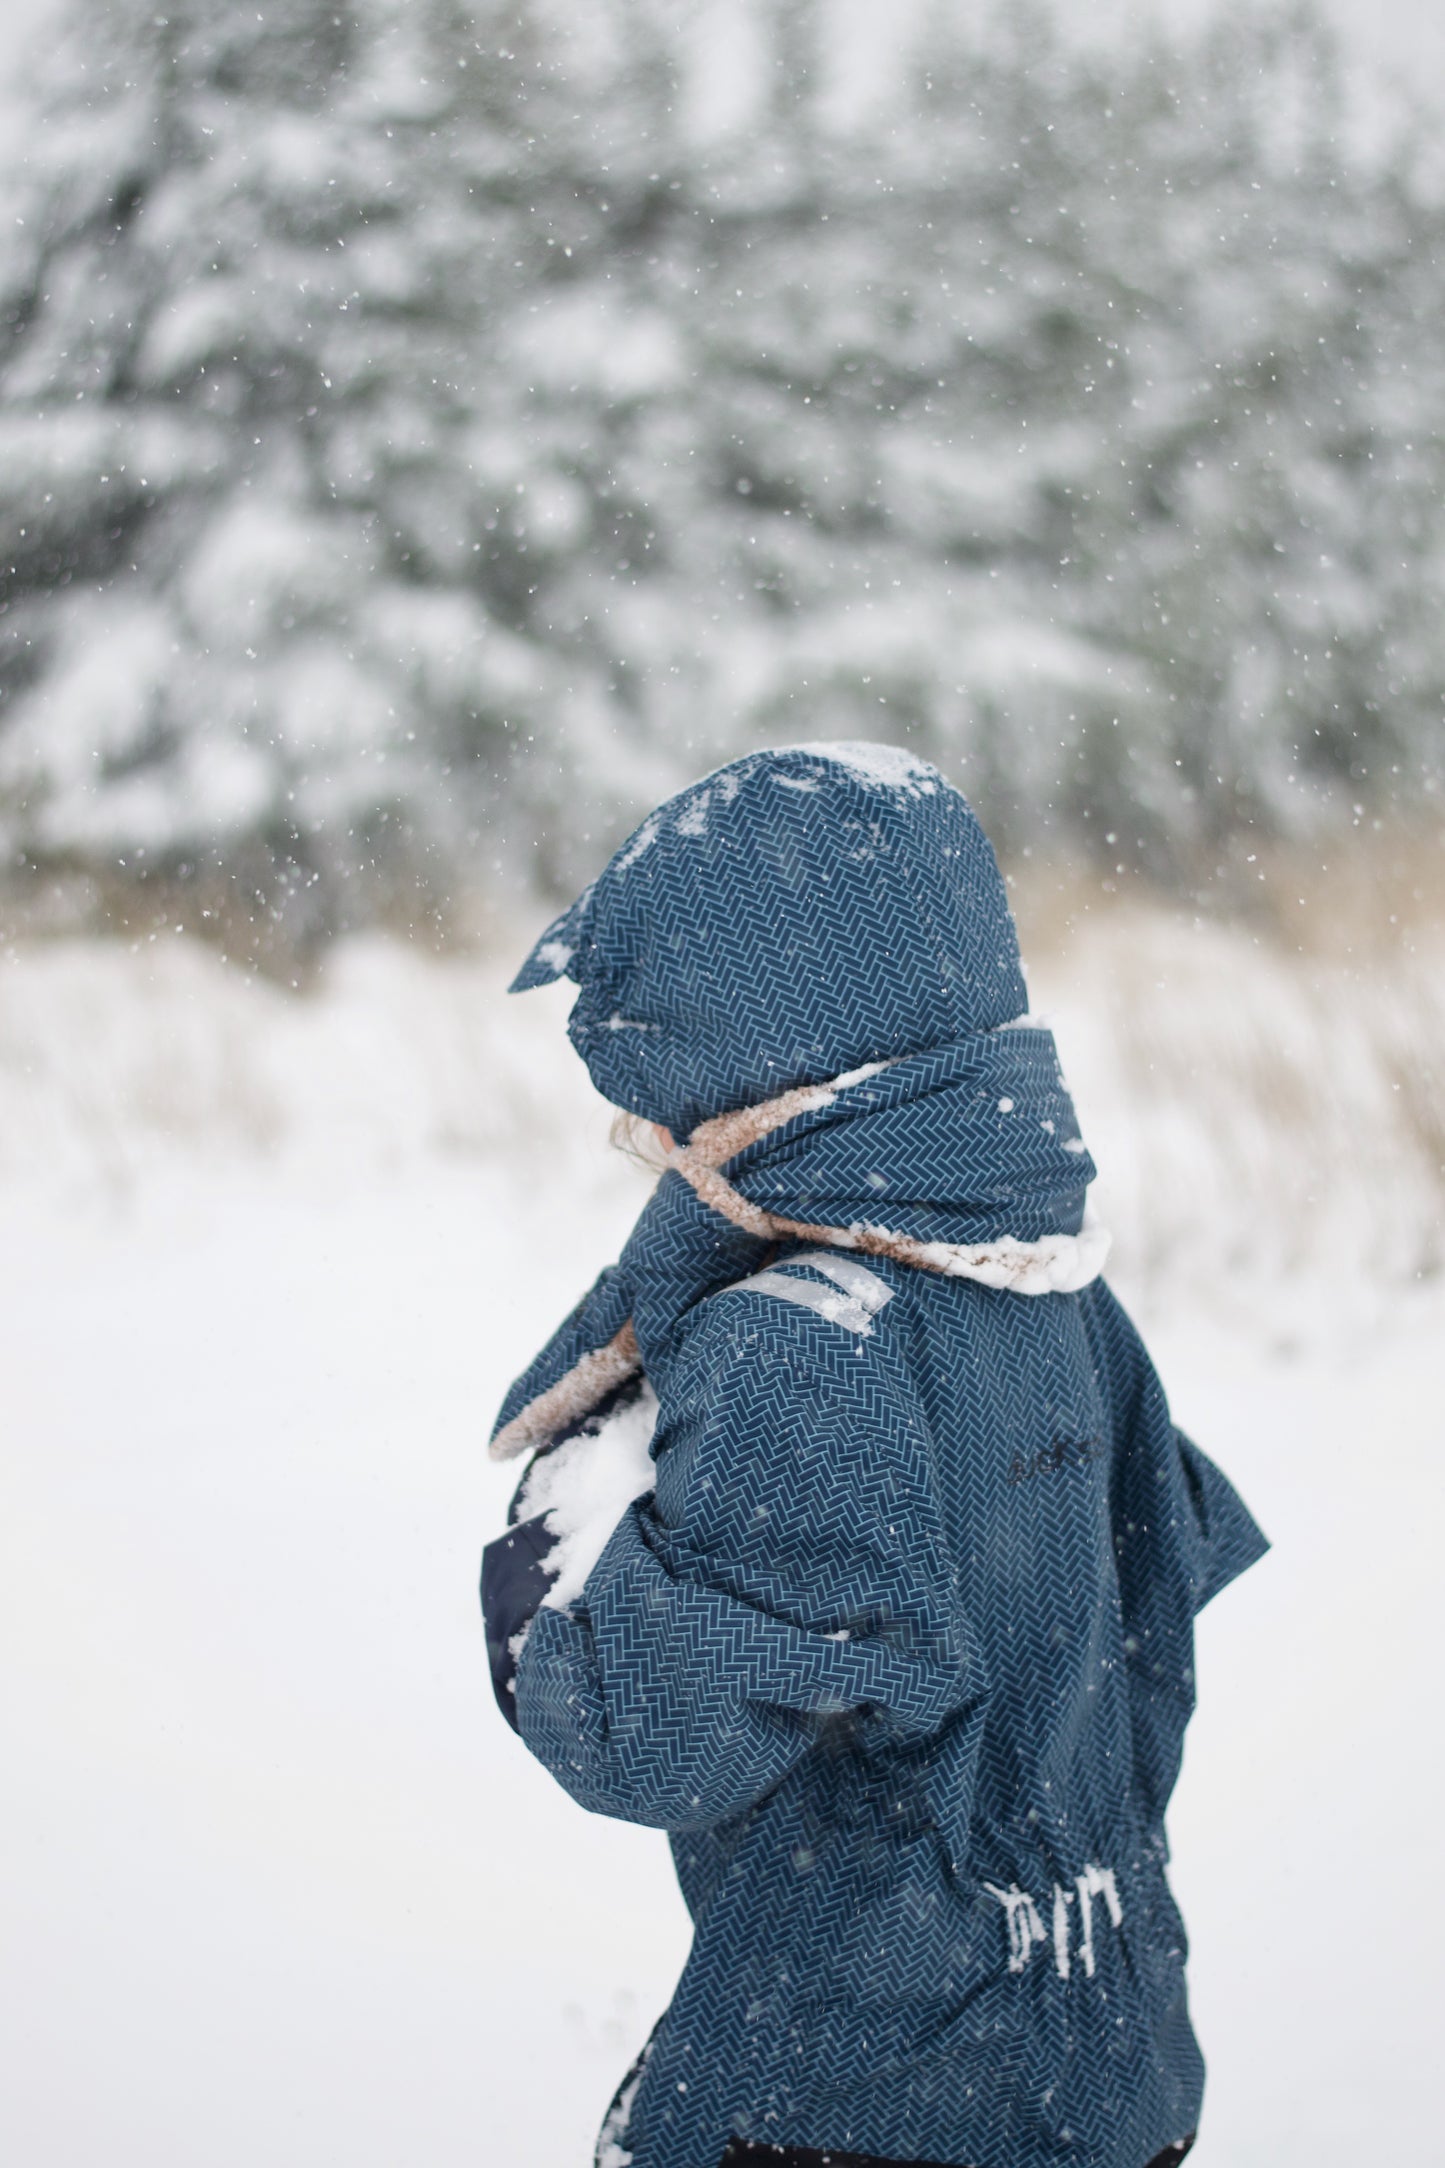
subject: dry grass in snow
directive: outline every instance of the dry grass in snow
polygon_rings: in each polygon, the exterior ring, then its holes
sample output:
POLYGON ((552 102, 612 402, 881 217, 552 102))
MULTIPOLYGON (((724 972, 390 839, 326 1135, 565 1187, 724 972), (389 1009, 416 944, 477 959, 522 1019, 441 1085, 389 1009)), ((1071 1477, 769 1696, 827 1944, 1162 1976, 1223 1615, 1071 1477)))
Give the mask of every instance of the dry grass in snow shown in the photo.
MULTIPOLYGON (((1095 1208, 1115 1234, 1114 1273, 1152 1308, 1186 1293, 1250 1307, 1255 1289, 1285 1280, 1361 1311, 1445 1264, 1445 938, 1409 942, 1370 966, 1273 947, 1244 930, 1123 906, 1067 932, 1034 959, 1033 1006, 1052 1021, 1100 1175, 1095 1208)), ((504 963, 489 957, 432 958, 379 938, 341 945, 318 991, 296 995, 239 971, 182 937, 136 946, 76 940, 16 947, 0 963, 0 1182, 52 1196, 123 1195, 154 1166, 272 1162, 306 1186, 331 1186, 424 1161, 498 1165, 547 1185, 630 1179, 606 1160, 607 1115, 564 1037, 570 987, 507 999, 504 963)))

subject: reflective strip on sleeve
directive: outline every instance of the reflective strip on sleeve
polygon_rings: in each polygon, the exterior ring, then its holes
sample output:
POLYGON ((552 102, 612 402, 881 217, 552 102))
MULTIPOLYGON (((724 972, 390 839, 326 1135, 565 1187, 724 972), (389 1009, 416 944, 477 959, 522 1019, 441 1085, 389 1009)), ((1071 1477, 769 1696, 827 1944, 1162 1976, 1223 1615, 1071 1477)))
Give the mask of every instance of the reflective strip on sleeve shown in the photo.
POLYGON ((878 1275, 851 1256, 834 1251, 817 1250, 799 1254, 784 1261, 790 1265, 805 1265, 823 1274, 860 1304, 871 1318, 893 1299, 894 1290, 878 1275))
POLYGON ((871 1336, 873 1318, 893 1296, 893 1291, 881 1278, 853 1259, 830 1252, 810 1252, 786 1260, 788 1267, 807 1266, 826 1276, 834 1285, 820 1286, 817 1281, 793 1277, 782 1269, 766 1269, 720 1291, 724 1293, 748 1291, 769 1295, 807 1309, 861 1337, 871 1336))

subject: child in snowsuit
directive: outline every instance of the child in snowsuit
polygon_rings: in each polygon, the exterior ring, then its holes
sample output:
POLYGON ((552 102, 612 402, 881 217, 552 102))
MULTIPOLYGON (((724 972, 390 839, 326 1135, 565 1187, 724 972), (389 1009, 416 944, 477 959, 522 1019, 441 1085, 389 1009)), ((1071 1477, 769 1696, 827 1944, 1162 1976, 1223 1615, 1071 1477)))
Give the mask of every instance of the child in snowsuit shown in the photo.
POLYGON ((499 1699, 527 1745, 585 1808, 667 1829, 696 1936, 677 1994, 612 2107, 597 2148, 600 2167, 1140 2168, 1182 2159, 1197 2124, 1204 2070, 1186 2013, 1183 1928, 1166 1881, 1164 1819, 1194 1698, 1193 1615, 1266 1546, 1227 1480, 1178 1430, 1139 1336, 1099 1275, 1105 1239, 1083 1216, 1093 1172, 1047 1030, 1029 1021, 1012 917, 990 847, 964 799, 931 768, 883 746, 764 751, 733 763, 655 812, 531 952, 515 991, 567 975, 579 985, 569 1033, 604 1096, 680 1140, 624 1251, 507 1396, 493 1450, 539 1453, 510 1532, 486 1552, 482 1590, 499 1699), (566 1472, 626 1433, 634 1451, 655 1417, 649 1453, 597 1561, 556 1600, 566 1472))

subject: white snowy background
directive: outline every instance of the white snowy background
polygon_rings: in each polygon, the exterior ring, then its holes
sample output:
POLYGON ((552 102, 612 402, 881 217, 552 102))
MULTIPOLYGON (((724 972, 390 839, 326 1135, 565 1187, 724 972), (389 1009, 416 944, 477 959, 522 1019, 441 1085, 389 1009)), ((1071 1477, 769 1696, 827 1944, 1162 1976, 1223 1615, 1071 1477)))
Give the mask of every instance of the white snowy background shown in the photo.
MULTIPOLYGON (((609 2091, 671 1989, 687 1940, 662 1838, 582 1816, 523 1752, 490 1705, 474 1591, 479 1541, 498 1526, 514 1473, 487 1466, 483 1435, 507 1379, 620 1241, 643 1193, 562 1037, 565 994, 507 1002, 494 964, 427 961, 388 942, 353 943, 307 1002, 239 975, 177 936, 127 953, 78 943, 10 957, 0 977, 0 1332, 5 1413, 3 1997, 0 2151, 27 2168, 351 2163, 563 2168, 582 2163, 609 2091)), ((1435 2097, 1441 1914, 1434 1805, 1445 1770, 1437 1715, 1444 1299, 1418 1272, 1439 1236, 1438 1198, 1392 1111, 1396 1066, 1445 1044, 1445 951, 1420 952, 1400 1006, 1327 970, 1303 982, 1238 937, 1159 920, 1087 933, 1034 975, 1035 1001, 1054 1016, 1121 1247, 1120 1287, 1144 1317, 1179 1416, 1241 1483, 1276 1550, 1200 1622, 1201 1704, 1171 1825, 1211 2079, 1204 2168, 1440 2159, 1435 2097)))
MULTIPOLYGON (((1 202, 41 210, 57 299, 0 344, 0 828, 21 855, 0 949, 0 2158, 18 2168, 581 2168, 616 2080, 667 1999, 687 1930, 661 1837, 584 1817, 530 1761, 492 1708, 474 1590, 515 1474, 491 1468, 484 1439, 502 1390, 561 1313, 616 1250, 644 1194, 563 1036, 566 989, 509 1002, 501 991, 568 871, 715 752, 827 720, 798 707, 816 657, 838 658, 833 693, 883 736, 917 730, 1007 829, 1034 1002, 1056 1026, 1115 1232, 1118 1285, 1147 1330, 1180 1421, 1224 1463, 1276 1545, 1200 1622, 1200 1709, 1171 1822, 1197 2022, 1211 2067, 1200 2168, 1445 2167, 1436 2066, 1443 1947, 1438 1611, 1445 1551, 1445 883, 1441 883, 1439 570, 1444 429, 1429 193, 1396 195, 1397 98, 1378 69, 1437 99, 1445 56, 1437 10, 1336 0, 1355 132, 1349 214, 1320 209, 1280 147, 1300 119, 1266 100, 1264 166, 1199 167, 1228 187, 1227 247, 1115 175, 1088 201, 1102 240, 1084 267, 1102 312, 1112 279, 1136 272, 1160 310, 1128 401, 1094 435, 1041 391, 1040 450, 983 431, 984 451, 942 473, 924 434, 836 440, 859 456, 837 500, 771 511, 841 521, 848 538, 832 611, 828 567, 772 536, 766 568, 738 569, 753 531, 690 482, 673 486, 686 447, 742 434, 760 477, 793 456, 747 370, 797 267, 784 254, 750 288, 748 320, 717 330, 683 311, 703 389, 679 402, 667 363, 671 299, 612 307, 605 249, 585 308, 529 346, 528 277, 503 294, 512 373, 453 399, 435 391, 478 322, 406 280, 460 261, 447 221, 428 225, 426 188, 458 171, 420 101, 399 106, 419 256, 373 251, 321 352, 280 311, 207 288, 217 230, 243 256, 259 230, 325 268, 334 232, 306 225, 330 176, 309 121, 269 135, 262 188, 186 169, 169 240, 113 258, 87 221, 141 140, 50 0, 12 4, 0 91, 7 152, 30 146, 1 202), (650 588, 611 556, 557 477, 639 400, 646 427, 623 443, 680 554, 650 588), (1196 398, 1191 340, 1225 351, 1239 326, 1299 350, 1355 321, 1351 278, 1381 313, 1360 331, 1350 381, 1300 365, 1221 408, 1224 449, 1196 398), (301 347, 341 359, 366 395, 348 399, 324 488, 279 457, 251 466, 239 415, 285 441, 303 409, 266 372, 301 347), (541 562, 557 651, 502 573, 482 585, 441 559, 505 468, 535 494, 508 547, 541 562), (1076 481, 1108 530, 1074 595, 1075 621, 1043 638, 1055 607, 1041 552, 1076 481), (451 775, 479 701, 532 733, 508 807, 451 775), (173 451, 132 566, 101 514, 104 460, 173 451), (261 338, 242 402, 219 418, 176 371, 184 340, 261 338), (419 855, 371 886, 370 760, 392 758, 419 855), (1136 453, 1204 477, 1136 531, 1103 471, 1136 453), (365 516, 443 555, 403 587, 328 488, 365 470, 365 516), (1285 757, 1339 702, 1371 733, 1357 778, 1337 747, 1307 793, 1285 757), (1217 700, 1162 630, 1183 601, 1231 662, 1255 658, 1217 700), (957 594, 941 573, 950 505, 966 501, 984 548, 957 594), (867 548, 869 446, 893 446, 888 522, 867 548), (969 581, 1008 588, 1008 619, 951 650, 977 600, 969 581), (684 612, 719 567, 735 605, 702 634, 684 612), (784 639, 764 588, 794 584, 802 633, 784 639), (907 607, 863 600, 869 565, 907 583, 907 607), (370 615, 357 648, 339 580, 358 569, 370 615), (570 339, 593 374, 579 403, 558 383, 570 339), (1259 604, 1261 535, 1282 537, 1269 609, 1259 604), (151 892, 117 862, 155 851, 165 880, 151 892), (1167 774, 1208 733, 1191 799, 1167 774), (1131 752, 1097 755, 1117 695, 1131 752), (1192 703, 1177 757, 1163 685, 1192 703), (1115 647, 1137 638, 1138 682, 1111 678, 1115 647), (631 655, 647 683, 629 708, 614 666, 631 655), (1194 543, 1229 586, 1191 589, 1194 543), (582 636, 594 603, 616 606, 607 641, 582 636), (1255 178, 1275 240, 1249 240, 1255 178)), ((716 115, 745 112, 757 47, 725 33, 705 46, 716 115)), ((95 6, 96 54, 148 51, 160 10, 95 6)), ((332 144, 354 210, 378 169, 375 131, 332 144)), ((838 47, 866 87, 876 10, 837 9, 838 47)), ((1154 11, 1115 0, 1093 27, 1137 54, 1154 11)), ((848 227, 861 278, 893 247, 884 213, 848 227)), ((226 0, 186 0, 174 18, 237 29, 263 18, 226 0)), ((0 236, 0 299, 23 288, 28 244, 0 236)), ((1003 353, 1029 361, 1027 311, 996 320, 1003 353)))

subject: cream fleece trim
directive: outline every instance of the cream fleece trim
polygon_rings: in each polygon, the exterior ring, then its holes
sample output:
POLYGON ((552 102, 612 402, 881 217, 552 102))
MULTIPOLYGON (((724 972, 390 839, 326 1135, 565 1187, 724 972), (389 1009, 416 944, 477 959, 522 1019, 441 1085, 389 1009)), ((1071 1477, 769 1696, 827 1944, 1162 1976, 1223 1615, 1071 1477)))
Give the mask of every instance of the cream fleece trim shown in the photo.
POLYGON ((556 1434, 589 1414, 607 1394, 642 1370, 641 1356, 630 1319, 603 1348, 585 1353, 566 1374, 527 1404, 492 1440, 489 1453, 494 1460, 510 1460, 526 1450, 548 1444, 556 1434))
POLYGON ((876 1224, 856 1222, 846 1228, 800 1221, 766 1211, 744 1198, 716 1169, 700 1162, 691 1145, 675 1148, 667 1163, 688 1181, 702 1201, 744 1230, 766 1239, 798 1239, 889 1258, 903 1264, 949 1276, 972 1278, 986 1285, 1026 1295, 1077 1291, 1099 1277, 1111 1240, 1106 1230, 1088 1225, 1077 1235, 1057 1234, 1026 1242, 1006 1235, 985 1244, 967 1245, 923 1241, 876 1224))

